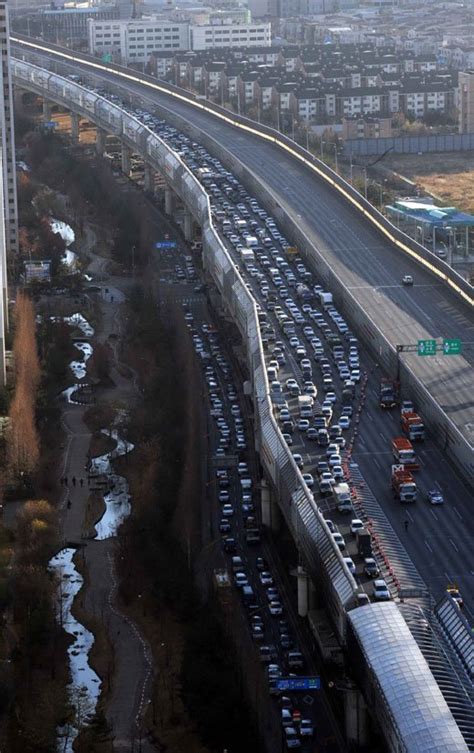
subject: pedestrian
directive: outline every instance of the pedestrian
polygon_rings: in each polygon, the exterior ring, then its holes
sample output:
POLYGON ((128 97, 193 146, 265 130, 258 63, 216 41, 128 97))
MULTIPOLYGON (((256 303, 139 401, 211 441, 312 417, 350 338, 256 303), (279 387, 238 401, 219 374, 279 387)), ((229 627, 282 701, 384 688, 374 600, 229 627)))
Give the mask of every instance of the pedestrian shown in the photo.
POLYGON ((409 523, 408 519, 407 521, 406 519, 404 522, 404 527, 406 532, 408 531, 409 523))
POLYGON ((72 483, 75 488, 76 485, 76 479, 73 475, 72 479, 72 483))
POLYGON ((80 482, 80 486, 82 489, 83 485, 83 480, 81 477, 80 482))

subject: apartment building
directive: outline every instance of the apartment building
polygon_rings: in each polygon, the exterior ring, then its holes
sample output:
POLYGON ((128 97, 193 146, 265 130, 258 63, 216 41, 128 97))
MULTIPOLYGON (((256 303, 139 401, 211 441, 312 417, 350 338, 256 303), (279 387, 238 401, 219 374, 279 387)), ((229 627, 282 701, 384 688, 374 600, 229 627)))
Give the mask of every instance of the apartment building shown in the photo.
POLYGON ((0 2, 0 36, 1 66, 0 70, 2 95, 1 102, 0 120, 3 185, 4 200, 5 236, 7 254, 16 254, 18 250, 18 215, 14 126, 14 117, 10 60, 9 18, 7 2, 0 2))

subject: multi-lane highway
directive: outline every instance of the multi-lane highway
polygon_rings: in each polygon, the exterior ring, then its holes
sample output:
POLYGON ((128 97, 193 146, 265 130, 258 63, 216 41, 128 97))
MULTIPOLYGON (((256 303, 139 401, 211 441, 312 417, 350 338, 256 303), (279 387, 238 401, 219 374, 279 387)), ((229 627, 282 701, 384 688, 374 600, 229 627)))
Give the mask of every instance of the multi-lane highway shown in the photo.
MULTIPOLYGON (((422 469, 419 474, 419 486, 423 493, 417 505, 408 511, 395 502, 389 490, 390 440, 400 433, 398 418, 382 412, 377 406, 376 393, 379 376, 376 365, 359 346, 360 363, 368 374, 365 405, 362 421, 353 456, 360 464, 371 486, 392 522, 393 528, 403 536, 408 546, 419 559, 424 578, 428 581, 435 596, 440 596, 448 582, 462 579, 466 586, 465 597, 472 593, 472 572, 462 556, 463 551, 470 550, 472 535, 468 511, 467 495, 461 483, 452 473, 447 463, 444 468, 442 455, 429 440, 420 452, 422 469), (436 486, 442 487, 446 500, 445 506, 433 510, 424 500, 425 491, 436 486), (408 518, 407 531, 404 524, 408 518), (438 536, 440 529, 444 535, 438 536)), ((334 242, 343 243, 337 227, 328 232, 323 221, 324 231, 325 255, 334 255, 334 265, 343 264, 356 280, 365 280, 365 285, 355 285, 353 290, 374 291, 375 281, 392 274, 391 281, 395 282, 396 266, 395 252, 385 250, 379 240, 375 246, 363 226, 349 253, 334 242), (375 271, 368 275, 361 262, 362 247, 366 250, 367 259, 374 257, 374 263, 365 265, 375 271), (379 256, 382 252, 386 261, 382 269, 379 256)), ((322 313, 319 305, 312 303, 306 308, 294 299, 294 293, 282 295, 282 285, 272 281, 264 261, 265 253, 259 253, 252 269, 247 267, 246 278, 263 310, 267 310, 273 329, 277 329, 282 320, 265 303, 269 298, 263 294, 263 283, 279 297, 279 305, 288 307, 295 324, 295 336, 305 346, 309 336, 304 328, 318 319, 313 314, 320 314, 329 330, 334 332, 332 312, 322 313), (287 301, 292 299, 293 307, 287 301)), ((417 298, 395 283, 376 294, 383 298, 378 304, 382 319, 390 320, 391 312, 384 306, 395 304, 400 317, 415 317, 425 325, 426 321, 423 309, 416 315, 421 297, 417 298)), ((249 195, 239 186, 240 203, 245 206, 245 214, 236 202, 227 209, 224 204, 222 193, 218 187, 213 193, 213 211, 223 208, 232 215, 232 230, 237 231, 236 223, 252 212, 259 218, 253 231, 263 231, 269 218, 261 207, 256 213, 249 195)), ((291 446, 292 450, 300 453, 304 472, 310 472, 316 482, 318 463, 322 462, 323 452, 315 447, 304 427, 300 426, 291 446)), ((279 349, 288 355, 278 378, 283 391, 290 374, 302 386, 303 375, 301 359, 296 357, 296 346, 278 332, 276 339, 281 338, 283 346, 279 349)), ((194 149, 188 159, 183 148, 187 141, 164 126, 160 136, 171 143, 177 138, 180 154, 195 172, 200 163, 191 165, 194 149)), ((340 385, 337 381, 336 360, 327 345, 323 344, 323 352, 335 377, 334 399, 340 410, 340 385)), ((228 249, 238 264, 238 238, 223 232, 228 249)), ((349 538, 348 525, 338 518, 328 504, 328 517, 349 538)), ((420 289, 419 296, 427 292, 420 282, 420 272, 405 265, 397 274, 412 273, 420 289)), ((315 357, 313 365, 315 387, 321 391, 323 372, 315 357)), ((346 240, 349 232, 354 233, 352 219, 339 212, 346 240)), ((287 399, 289 413, 297 420, 295 400, 287 399)), ((295 266, 294 278, 307 281, 307 270, 301 271, 295 266)), ((356 576, 364 581, 360 560, 355 562, 356 576)), ((222 167, 203 153, 203 159, 219 171, 222 167)), ((459 310, 452 299, 448 323, 459 310)), ((278 256, 285 246, 278 238, 275 242, 275 251, 278 256)), ((285 167, 280 159, 280 182, 286 180, 285 167)), ((438 292, 443 302, 450 295, 441 287, 438 292)), ((463 313, 461 323, 464 328, 471 326, 463 313)), ((431 301, 433 286, 429 280, 429 295, 426 301, 431 301)), ((467 614, 472 617, 472 602, 467 603, 467 614)), ((317 496, 319 504, 326 513, 325 502, 317 496)), ((326 207, 324 217, 329 219, 331 210, 326 207)), ((274 353, 267 352, 267 365, 274 353)), ((324 205, 324 200, 319 195, 317 204, 324 205)), ((344 346, 344 356, 348 357, 348 346, 344 346)), ((399 321, 392 329, 398 333, 399 321)), ((439 322, 439 313, 435 315, 433 310, 433 317, 439 322)), ((316 278, 310 282, 325 282, 316 278)), ((271 251, 271 259, 277 259, 271 251)), ((307 220, 301 219, 301 226, 307 220)))
MULTIPOLYGON (((354 558, 357 579, 371 594, 371 582, 364 574, 362 560, 357 554, 354 537, 350 533, 350 519, 337 512, 333 498, 319 495, 318 464, 326 460, 326 450, 298 429, 298 401, 286 387, 287 380, 295 377, 301 392, 303 387, 301 358, 281 329, 282 318, 277 316, 280 308, 292 323, 296 337, 310 359, 313 379, 320 403, 324 402, 322 358, 329 362, 328 370, 333 379, 336 401, 333 407, 333 425, 341 414, 341 396, 343 384, 328 342, 322 334, 324 325, 336 336, 338 331, 330 315, 322 309, 313 295, 312 303, 304 306, 296 294, 296 284, 306 281, 311 288, 318 280, 296 262, 287 263, 281 239, 273 236, 270 247, 255 254, 255 263, 244 268, 237 248, 245 239, 238 234, 237 223, 243 223, 253 233, 271 238, 268 226, 272 221, 238 182, 229 183, 229 173, 204 149, 191 149, 188 138, 156 119, 153 128, 188 164, 195 174, 207 169, 212 175, 211 204, 215 220, 221 231, 223 241, 259 303, 266 326, 274 330, 266 351, 267 366, 275 360, 275 341, 282 341, 276 352, 281 351, 285 354, 277 377, 296 429, 290 438, 292 452, 301 454, 304 464, 303 471, 312 475, 314 482, 313 491, 322 510, 342 533, 346 541, 345 555, 354 558), (281 276, 293 275, 294 281, 284 300, 269 271, 273 267, 280 267, 281 276), (311 339, 319 337, 321 353, 316 361, 311 339), (240 197, 228 198, 225 188, 240 193, 240 197), (269 306, 269 296, 276 299, 274 306, 269 306), (312 327, 312 335, 304 330, 312 327)), ((470 517, 470 500, 466 488, 430 437, 416 449, 422 467, 417 476, 419 491, 418 503, 407 507, 394 500, 390 486, 391 440, 401 434, 399 410, 384 411, 378 406, 379 369, 362 344, 358 343, 360 366, 366 377, 364 404, 352 457, 358 463, 365 478, 398 537, 410 555, 424 581, 436 600, 441 598, 448 584, 456 583, 464 594, 466 613, 474 623, 474 574, 465 552, 470 551, 474 542, 474 532, 470 517), (445 505, 434 507, 427 502, 427 492, 433 488, 441 489, 445 499, 445 505)), ((349 443, 354 426, 343 432, 343 444, 349 443)), ((359 384, 354 402, 354 414, 361 400, 359 384)), ((344 346, 346 361, 349 354, 348 340, 344 346)))
MULTIPOLYGON (((191 123, 226 149, 231 156, 248 167, 259 181, 271 191, 276 205, 287 210, 319 251, 323 254, 336 274, 341 277, 352 294, 382 330, 392 345, 416 343, 419 338, 459 338, 467 344, 462 356, 421 358, 416 355, 403 354, 402 358, 423 381, 428 391, 444 409, 463 436, 472 445, 474 441, 474 404, 473 373, 474 351, 469 344, 474 342, 474 321, 471 311, 443 284, 391 245, 354 209, 323 181, 299 164, 276 145, 215 118, 185 102, 164 94, 151 92, 149 88, 134 81, 126 81, 126 90, 139 94, 145 101, 167 108, 172 115, 181 117, 183 130, 191 123), (411 274, 414 279, 414 287, 407 289, 400 283, 404 274, 411 274)), ((118 83, 117 75, 105 72, 100 74, 101 79, 118 83)))

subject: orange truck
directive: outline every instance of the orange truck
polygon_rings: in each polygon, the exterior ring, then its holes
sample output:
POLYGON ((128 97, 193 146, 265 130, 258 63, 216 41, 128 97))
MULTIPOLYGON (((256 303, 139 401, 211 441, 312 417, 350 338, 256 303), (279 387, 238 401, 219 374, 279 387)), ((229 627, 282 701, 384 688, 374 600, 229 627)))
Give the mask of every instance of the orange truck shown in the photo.
POLYGON ((392 472, 391 483, 394 494, 400 501, 404 503, 415 502, 417 498, 417 489, 415 480, 410 470, 406 469, 403 464, 392 465, 392 472))
POLYGON ((425 437, 425 428, 421 418, 416 412, 404 412, 401 416, 401 426, 403 431, 408 437, 409 441, 423 441, 425 437))
POLYGON ((415 454, 411 441, 405 437, 398 437, 392 440, 392 450, 394 458, 396 462, 403 465, 413 471, 419 470, 420 466, 415 454))

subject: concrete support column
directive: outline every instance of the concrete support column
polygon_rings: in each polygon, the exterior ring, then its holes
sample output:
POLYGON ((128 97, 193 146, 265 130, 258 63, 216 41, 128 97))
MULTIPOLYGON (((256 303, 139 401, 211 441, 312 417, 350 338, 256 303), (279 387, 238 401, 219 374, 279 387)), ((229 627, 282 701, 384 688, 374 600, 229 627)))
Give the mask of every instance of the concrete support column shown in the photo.
POLYGON ((51 121, 51 117, 52 103, 48 100, 44 98, 43 99, 42 112, 44 121, 47 122, 51 121))
POLYGON ((122 143, 121 162, 121 167, 122 171, 126 176, 130 176, 131 166, 131 152, 129 148, 122 143))
POLYGON ((107 135, 105 130, 97 127, 96 132, 96 151, 99 156, 102 156, 106 150, 106 139, 107 135))
POLYGON ((144 170, 144 190, 150 192, 154 191, 154 187, 155 177, 154 170, 149 163, 145 163, 144 170))
POLYGON ((193 237, 193 217, 189 211, 185 210, 184 215, 184 225, 183 229, 184 235, 186 241, 191 241, 193 237))
POLYGON ((281 524, 281 514, 280 509, 273 493, 270 487, 266 481, 262 478, 261 493, 261 506, 262 524, 268 527, 274 532, 278 532, 281 524))
POLYGON ((261 517, 263 525, 269 528, 271 527, 271 492, 268 483, 262 478, 261 487, 261 517))
POLYGON ((76 113, 72 112, 70 113, 71 127, 71 138, 73 142, 78 142, 79 138, 80 128, 79 129, 80 121, 80 116, 76 113))
POLYGON ((297 577, 297 597, 298 615, 302 617, 306 617, 308 612, 308 578, 306 572, 302 566, 298 566, 297 577))
POLYGON ((168 215, 172 215, 174 210, 174 194, 171 188, 167 186, 165 189, 165 213, 168 215))
POLYGON ((353 743, 358 747, 364 747, 368 742, 368 714, 366 705, 362 695, 356 687, 344 690, 345 721, 346 737, 349 744, 353 743))

